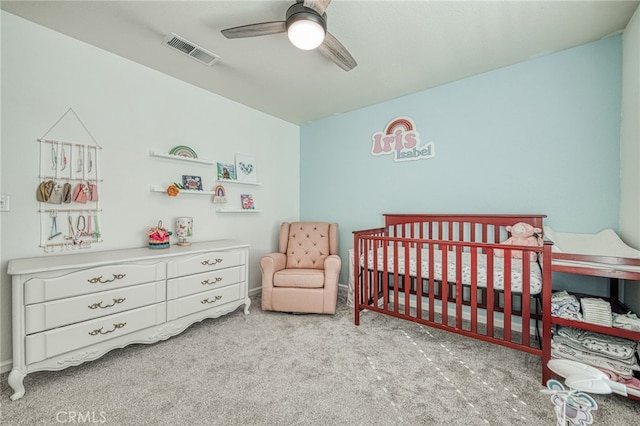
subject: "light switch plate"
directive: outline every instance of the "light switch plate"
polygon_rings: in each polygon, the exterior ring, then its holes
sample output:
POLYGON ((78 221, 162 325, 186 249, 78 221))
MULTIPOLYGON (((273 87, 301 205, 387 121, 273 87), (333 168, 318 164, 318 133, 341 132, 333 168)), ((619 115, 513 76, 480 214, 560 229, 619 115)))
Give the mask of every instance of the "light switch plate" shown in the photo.
POLYGON ((10 211, 10 196, 8 195, 0 195, 0 211, 10 211))

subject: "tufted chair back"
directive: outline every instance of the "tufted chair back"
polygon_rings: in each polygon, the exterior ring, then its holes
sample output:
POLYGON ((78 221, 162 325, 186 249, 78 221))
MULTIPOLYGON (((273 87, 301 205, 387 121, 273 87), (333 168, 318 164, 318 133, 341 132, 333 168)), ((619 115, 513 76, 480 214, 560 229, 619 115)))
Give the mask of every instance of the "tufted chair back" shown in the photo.
POLYGON ((332 224, 325 222, 295 222, 291 223, 282 223, 280 233, 280 244, 279 248, 280 252, 286 255, 286 269, 298 268, 311 269, 324 269, 324 262, 327 257, 332 254, 337 254, 338 229, 337 224, 332 224))

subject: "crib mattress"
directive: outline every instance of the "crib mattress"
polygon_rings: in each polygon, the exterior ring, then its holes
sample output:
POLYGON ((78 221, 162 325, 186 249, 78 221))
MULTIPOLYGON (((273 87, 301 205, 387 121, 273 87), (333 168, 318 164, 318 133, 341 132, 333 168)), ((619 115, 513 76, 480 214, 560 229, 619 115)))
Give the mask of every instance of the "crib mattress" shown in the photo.
MULTIPOLYGON (((511 258, 511 292, 522 293, 523 277, 523 267, 521 259, 511 258)), ((505 262, 502 257, 493 256, 493 289, 503 291, 505 279, 504 266, 505 262)), ((542 288, 542 274, 539 265, 535 262, 530 262, 530 295, 540 294, 542 288)), ((487 288, 487 254, 477 253, 477 287, 482 288, 487 288)), ((472 270, 471 253, 463 252, 461 258, 462 262, 461 269, 461 276, 462 284, 471 285, 472 270)), ((434 271, 434 279, 440 281, 443 275, 442 254, 441 250, 434 250, 434 259, 433 263, 434 271)), ((447 281, 455 281, 457 261, 455 253, 449 252, 447 256, 447 281)), ((421 256, 421 274, 424 279, 429 279, 429 251, 423 248, 421 256)), ((409 249, 409 274, 415 278, 417 272, 416 249, 409 249)), ((398 274, 406 275, 404 249, 398 249, 398 274)), ((395 273, 393 249, 389 248, 387 253, 386 272, 395 273)), ((378 271, 385 271, 384 253, 382 249, 378 249, 376 262, 378 271)), ((369 250, 367 267, 373 271, 374 259, 374 252, 369 250)), ((363 266, 365 258, 361 255, 360 261, 363 266)))

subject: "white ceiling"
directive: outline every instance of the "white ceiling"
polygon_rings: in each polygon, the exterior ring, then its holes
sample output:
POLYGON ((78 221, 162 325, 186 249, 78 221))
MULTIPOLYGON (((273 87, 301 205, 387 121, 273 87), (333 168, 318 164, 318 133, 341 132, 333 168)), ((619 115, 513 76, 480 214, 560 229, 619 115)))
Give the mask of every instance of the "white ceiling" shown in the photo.
POLYGON ((345 72, 316 51, 301 51, 292 46, 284 33, 260 37, 229 40, 220 34, 221 29, 253 23, 284 20, 286 10, 294 1, 267 0, 257 1, 1 1, 2 9, 126 58, 292 123, 299 124, 360 108, 526 60, 530 58, 587 43, 624 30, 640 1, 476 1, 334 0, 327 9, 328 29, 350 52, 359 64, 354 70, 345 72), (171 31, 222 57, 221 61, 209 68, 162 45, 163 38, 171 31))

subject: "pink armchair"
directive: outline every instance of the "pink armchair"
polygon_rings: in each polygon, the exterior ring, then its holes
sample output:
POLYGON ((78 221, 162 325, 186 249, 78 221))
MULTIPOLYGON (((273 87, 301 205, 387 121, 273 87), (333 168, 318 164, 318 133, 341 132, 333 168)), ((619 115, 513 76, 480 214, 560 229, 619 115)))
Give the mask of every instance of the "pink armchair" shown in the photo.
POLYGON ((288 223, 284 222, 280 229, 279 252, 265 255, 259 260, 262 273, 262 310, 303 313, 334 314, 336 309, 339 274, 342 262, 338 254, 338 224, 323 222, 300 222, 288 223))

